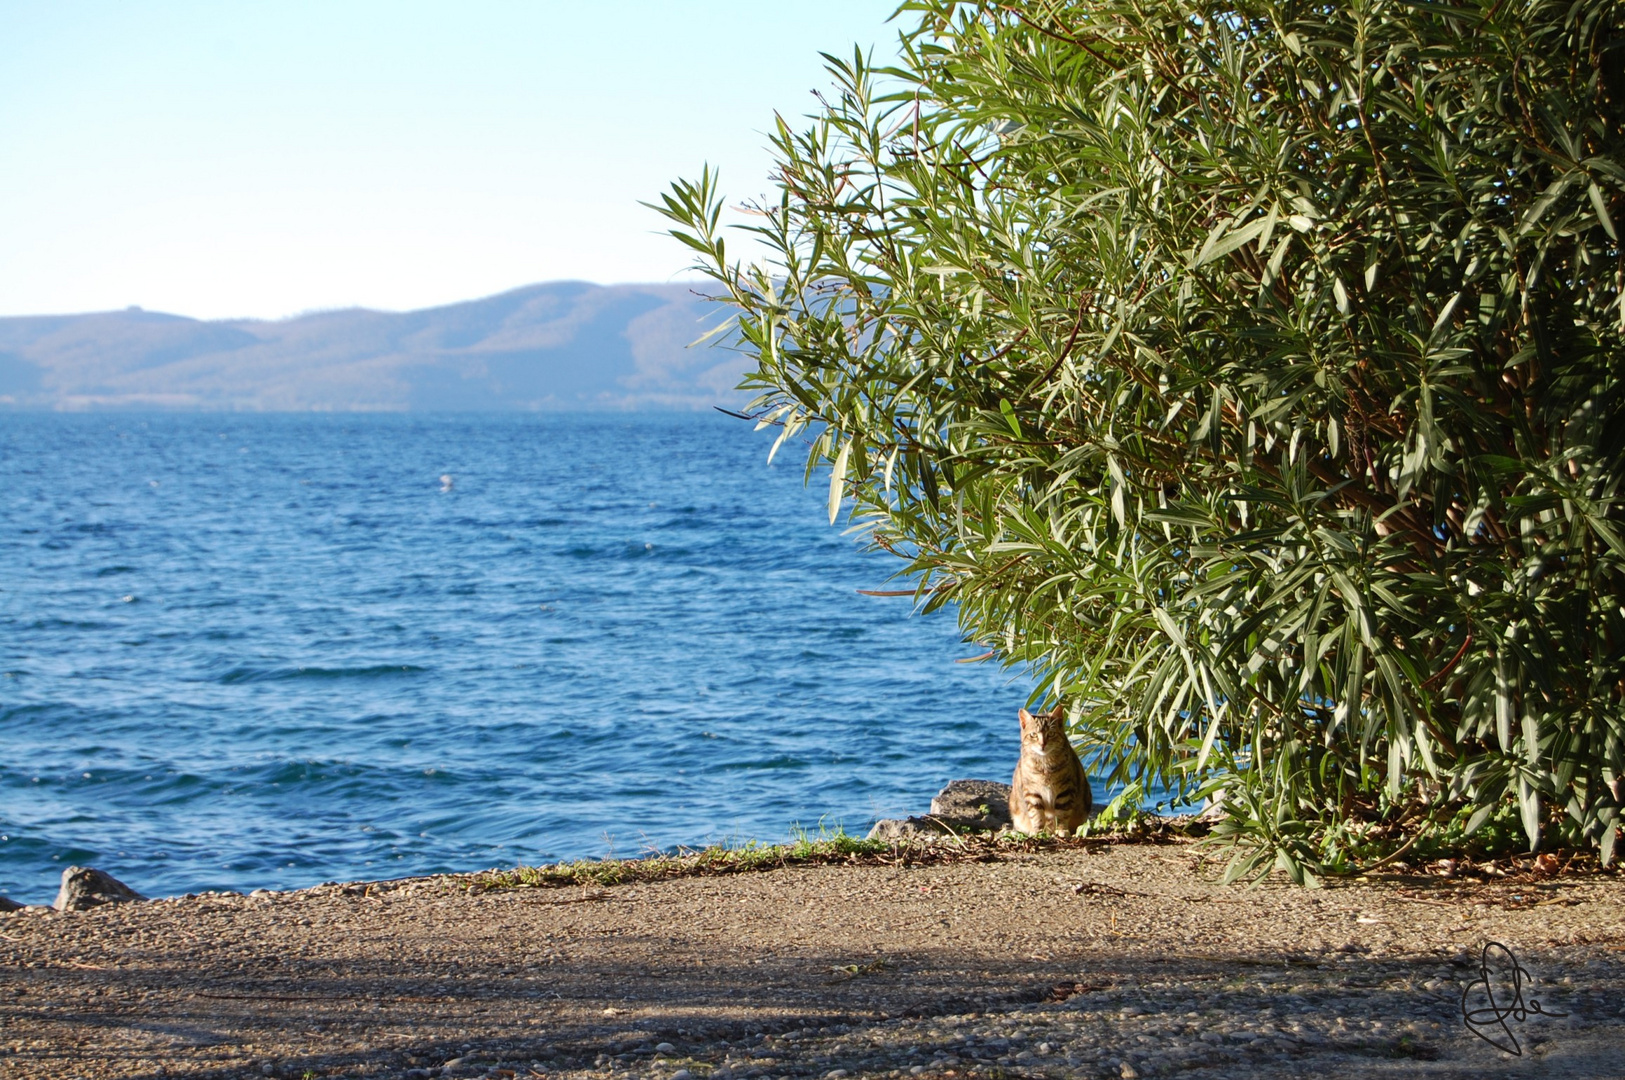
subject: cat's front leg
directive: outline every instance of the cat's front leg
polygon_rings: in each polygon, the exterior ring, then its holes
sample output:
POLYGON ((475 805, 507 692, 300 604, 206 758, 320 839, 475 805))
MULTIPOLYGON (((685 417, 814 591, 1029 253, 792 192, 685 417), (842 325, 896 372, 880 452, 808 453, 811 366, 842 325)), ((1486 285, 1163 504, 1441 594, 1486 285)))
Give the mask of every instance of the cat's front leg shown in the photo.
POLYGON ((1047 797, 1047 792, 1027 792, 1025 796, 1027 805, 1024 817, 1030 827, 1024 831, 1035 834, 1046 830, 1053 822, 1054 814, 1047 797))

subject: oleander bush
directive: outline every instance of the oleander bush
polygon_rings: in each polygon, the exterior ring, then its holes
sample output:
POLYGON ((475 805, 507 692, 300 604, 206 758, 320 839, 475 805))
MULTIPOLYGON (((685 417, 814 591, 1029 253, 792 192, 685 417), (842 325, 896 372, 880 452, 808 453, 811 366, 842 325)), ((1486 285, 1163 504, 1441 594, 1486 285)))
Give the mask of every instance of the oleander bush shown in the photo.
POLYGON ((1359 869, 1512 815, 1529 847, 1589 847, 1612 859, 1625 778, 1625 306, 1625 18, 1613 0, 1505 0, 1201 3, 1174 0, 909 1, 897 66, 828 57, 835 86, 805 123, 778 122, 776 196, 751 206, 744 227, 770 254, 747 265, 730 253, 715 174, 676 183, 660 205, 734 314, 734 343, 752 358, 753 417, 812 443, 808 472, 829 464, 831 520, 843 504, 874 545, 898 555, 924 609, 953 605, 968 637, 1041 677, 1040 698, 1067 703, 1080 749, 1109 763, 1112 782, 1160 785, 1181 801, 1223 792, 1235 875, 1284 869, 1299 880, 1359 869))

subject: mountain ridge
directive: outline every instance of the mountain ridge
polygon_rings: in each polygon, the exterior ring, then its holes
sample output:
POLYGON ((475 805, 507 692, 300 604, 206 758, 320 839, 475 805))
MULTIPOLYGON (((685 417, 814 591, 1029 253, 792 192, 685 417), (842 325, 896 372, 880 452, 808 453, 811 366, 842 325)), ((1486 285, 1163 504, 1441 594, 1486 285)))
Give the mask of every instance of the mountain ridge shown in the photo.
POLYGON ((729 349, 688 348, 725 317, 721 309, 680 284, 597 285, 576 280, 532 284, 484 298, 404 312, 351 308, 316 311, 280 320, 203 320, 134 308, 116 312, 0 317, 0 409, 63 410, 151 408, 220 411, 517 411, 608 409, 691 409, 739 403, 745 359, 729 349))

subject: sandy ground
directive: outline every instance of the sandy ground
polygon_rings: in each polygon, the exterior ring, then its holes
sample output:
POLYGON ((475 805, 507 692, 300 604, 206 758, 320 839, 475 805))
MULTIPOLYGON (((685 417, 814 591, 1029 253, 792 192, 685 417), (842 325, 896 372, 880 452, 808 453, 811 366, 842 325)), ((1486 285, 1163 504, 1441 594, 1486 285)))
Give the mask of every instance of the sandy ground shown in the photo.
POLYGON ((1616 875, 1486 884, 1396 877, 1312 891, 1275 883, 1252 889, 1217 884, 1218 866, 1190 844, 1121 844, 1022 854, 956 864, 808 866, 613 887, 469 891, 466 879, 439 878, 248 896, 210 895, 57 914, 28 911, 0 917, 0 1078, 211 1076, 531 1076, 665 1080, 801 1077, 1361 1077, 1365 1076, 1625 1078, 1625 880, 1616 875), (1507 944, 1537 982, 1523 991, 1549 1013, 1507 1020, 1522 1057, 1499 1052, 1463 1026, 1462 990, 1482 1005, 1478 951, 1487 939, 1507 944))

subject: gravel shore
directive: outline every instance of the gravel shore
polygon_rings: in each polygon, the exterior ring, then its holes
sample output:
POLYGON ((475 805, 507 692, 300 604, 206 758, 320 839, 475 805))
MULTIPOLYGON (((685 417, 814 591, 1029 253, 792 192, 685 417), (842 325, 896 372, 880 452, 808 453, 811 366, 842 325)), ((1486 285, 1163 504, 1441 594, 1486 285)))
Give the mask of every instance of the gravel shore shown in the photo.
MULTIPOLYGON (((1487 883, 1395 876, 1312 891, 1274 882, 1252 889, 1217 884, 1219 866, 1190 843, 1092 845, 930 865, 853 863, 597 887, 479 890, 464 876, 320 887, 302 892, 208 895, 53 914, 31 909, 0 917, 0 1077, 511 1077, 677 1080, 746 1078, 1221 1077, 1383 1076, 1620 1078, 1625 1075, 1625 880, 1616 874, 1487 883), (1486 940, 1505 943, 1534 980, 1522 993, 1546 1010, 1487 1033, 1516 1039, 1521 1057, 1498 1051, 1463 1025, 1462 994, 1482 1005, 1480 951, 1486 940)), ((1507 972, 1490 973, 1501 998, 1507 972)))

